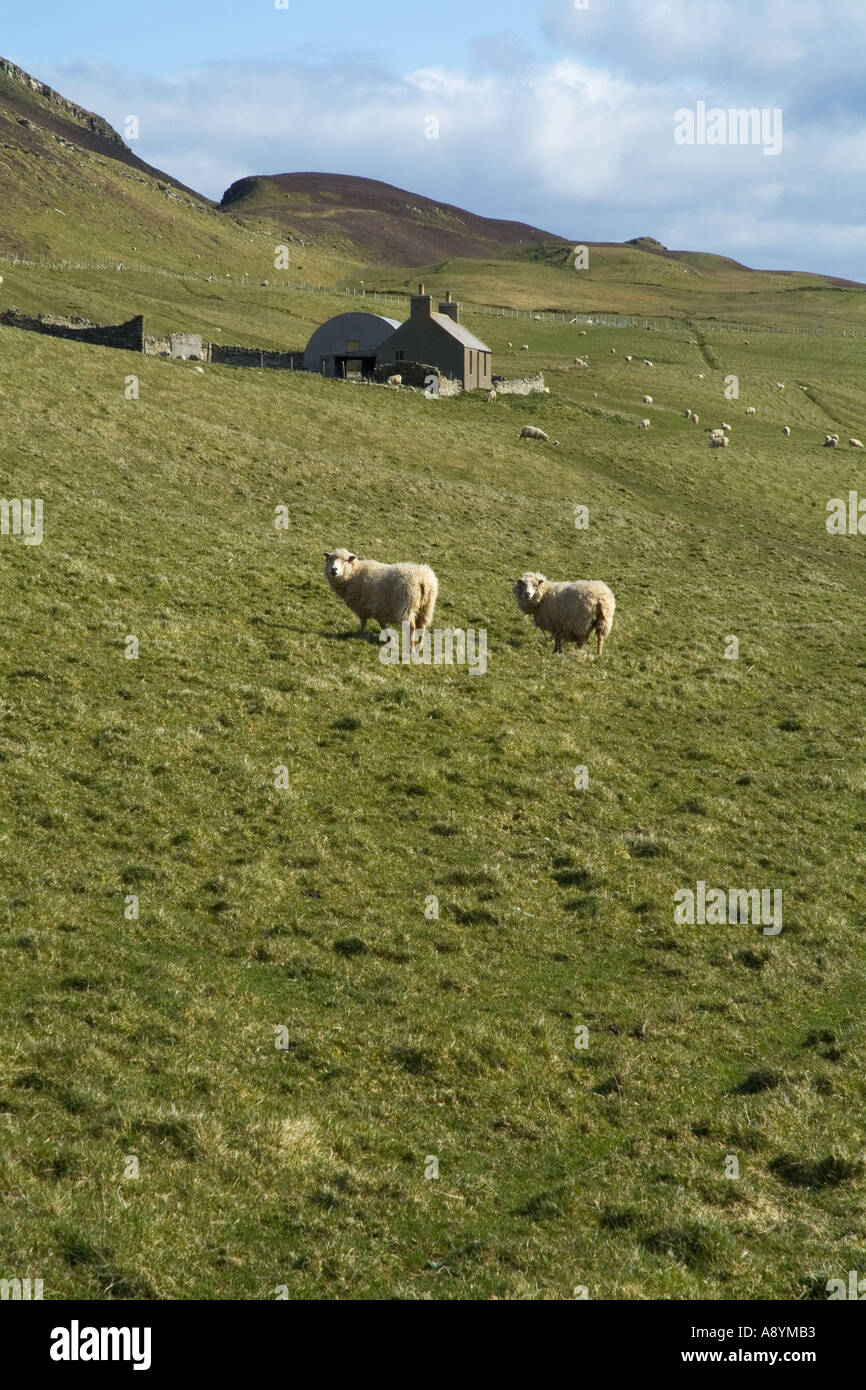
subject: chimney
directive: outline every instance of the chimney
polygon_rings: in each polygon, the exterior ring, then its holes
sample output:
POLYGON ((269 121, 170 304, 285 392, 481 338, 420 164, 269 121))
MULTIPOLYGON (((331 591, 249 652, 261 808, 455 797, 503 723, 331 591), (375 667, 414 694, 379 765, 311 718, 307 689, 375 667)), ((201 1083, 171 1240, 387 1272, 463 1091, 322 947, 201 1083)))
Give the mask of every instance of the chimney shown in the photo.
POLYGON ((411 297, 410 304, 410 316, 413 318, 429 319, 431 314, 432 307, 431 302, 431 297, 425 293, 425 289, 423 283, 418 285, 418 294, 411 297))
POLYGON ((440 303, 438 307, 439 313, 449 317, 455 322, 459 322, 459 304, 452 301, 451 291, 447 290, 445 301, 440 303))

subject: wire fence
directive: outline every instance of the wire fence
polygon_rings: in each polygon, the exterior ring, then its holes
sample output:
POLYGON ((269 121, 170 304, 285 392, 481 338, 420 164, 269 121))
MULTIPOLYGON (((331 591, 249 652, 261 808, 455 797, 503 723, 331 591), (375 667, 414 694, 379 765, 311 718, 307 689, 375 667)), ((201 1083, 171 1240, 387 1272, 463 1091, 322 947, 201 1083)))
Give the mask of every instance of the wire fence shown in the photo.
MULTIPOLYGON (((785 327, 739 323, 712 318, 700 320, 691 318, 687 321, 670 317, 573 312, 558 310, 519 309, 510 307, 461 301, 463 312, 474 316, 502 318, 526 322, 554 323, 622 329, 681 330, 687 328, 704 333, 770 334, 863 339, 866 335, 866 329, 826 327, 822 325, 794 326, 785 327)), ((138 262, 105 260, 75 261, 5 255, 0 255, 0 262, 14 266, 18 265, 55 271, 112 271, 120 273, 140 274, 201 283, 219 283, 273 291, 291 291, 357 299, 405 308, 411 302, 408 294, 393 291, 373 290, 355 285, 321 285, 302 280, 280 279, 261 279, 247 274, 218 276, 154 266, 138 262)))

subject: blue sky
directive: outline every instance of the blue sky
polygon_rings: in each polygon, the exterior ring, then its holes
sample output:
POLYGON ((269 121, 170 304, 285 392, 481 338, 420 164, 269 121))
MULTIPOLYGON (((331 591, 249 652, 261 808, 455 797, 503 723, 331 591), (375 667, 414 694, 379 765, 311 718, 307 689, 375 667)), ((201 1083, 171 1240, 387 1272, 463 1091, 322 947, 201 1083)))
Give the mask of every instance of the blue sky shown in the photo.
POLYGON ((319 170, 366 175, 492 216, 517 218, 578 240, 620 240, 649 233, 671 247, 722 252, 756 266, 818 270, 866 281, 866 86, 861 73, 866 41, 866 0, 584 0, 475 0, 438 0, 428 7, 399 0, 290 0, 286 11, 267 0, 149 0, 139 6, 119 0, 43 0, 4 16, 0 53, 122 128, 127 115, 139 116, 137 154, 214 198, 243 174, 319 170), (760 143, 679 144, 674 140, 675 114, 701 101, 709 108, 754 107, 781 111, 781 151, 767 156, 760 143), (428 139, 431 116, 438 120, 438 139, 428 139))

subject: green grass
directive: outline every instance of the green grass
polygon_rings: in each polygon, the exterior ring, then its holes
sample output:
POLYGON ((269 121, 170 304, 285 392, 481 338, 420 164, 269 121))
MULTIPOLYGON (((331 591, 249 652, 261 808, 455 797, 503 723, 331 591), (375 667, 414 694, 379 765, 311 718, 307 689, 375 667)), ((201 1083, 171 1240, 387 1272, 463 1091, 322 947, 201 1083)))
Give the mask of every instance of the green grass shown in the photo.
MULTIPOLYGON (((823 1298, 823 1282, 866 1261, 862 1163, 864 794, 862 538, 826 534, 825 501, 863 487, 862 453, 820 448, 826 428, 863 435, 866 396, 855 342, 719 334, 695 349, 688 328, 656 335, 531 325, 531 354, 506 353, 507 322, 477 320, 501 370, 545 369, 550 397, 440 400, 277 373, 194 368, 0 329, 0 463, 3 495, 45 498, 44 544, 0 540, 5 611, 0 746, 4 786, 0 1102, 0 1274, 44 1278, 46 1297, 270 1298, 284 1284, 293 1298, 569 1298, 580 1284, 595 1298, 823 1298), (321 578, 322 551, 342 544, 383 559, 424 558, 440 575, 439 624, 488 629, 489 670, 385 667, 321 578), (516 610, 510 584, 530 566, 555 577, 599 577, 616 591, 618 615, 603 658, 558 657, 516 610), (784 890, 784 929, 674 926, 673 893, 696 883, 784 890), (735 428, 724 456, 708 449, 704 428, 727 418, 735 428), (548 427, 560 450, 518 443, 525 421, 548 427), (723 398, 726 374, 741 375, 740 400, 723 398), (573 528, 574 504, 590 506, 589 531, 573 528), (141 400, 124 400, 126 374, 141 377, 141 400), (727 635, 740 637, 740 660, 723 659, 727 635), (289 505, 290 530, 274 529, 277 505, 289 505), (727 1154, 739 1158, 740 1179, 723 1178, 727 1154), (427 1156, 439 1157, 440 1179, 424 1180, 427 1156), (140 639, 139 660, 123 657, 128 634, 140 639), (139 897, 139 920, 124 918, 127 896, 139 897), (123 1177, 128 1154, 140 1160, 138 1180, 123 1177)), ((296 341, 322 301, 241 291, 141 282, 134 297, 159 328, 222 326, 228 340, 296 341)), ((93 299, 108 312, 130 301, 109 277, 22 278, 14 302, 44 308, 93 299)))

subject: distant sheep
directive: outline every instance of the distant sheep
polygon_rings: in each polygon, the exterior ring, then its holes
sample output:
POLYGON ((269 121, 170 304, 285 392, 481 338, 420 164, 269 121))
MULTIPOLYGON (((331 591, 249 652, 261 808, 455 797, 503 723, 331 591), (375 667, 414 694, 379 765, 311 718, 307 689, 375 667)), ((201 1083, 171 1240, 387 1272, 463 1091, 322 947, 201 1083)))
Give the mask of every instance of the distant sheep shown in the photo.
POLYGON ((858 448, 862 448, 864 447, 862 443, 859 439, 854 438, 850 438, 848 442, 850 447, 858 448))
POLYGON ((604 583, 597 581, 552 582, 540 573, 525 573, 512 588, 520 612, 532 617, 535 626, 553 636, 556 653, 562 652, 564 641, 573 641, 581 649, 595 630, 600 657, 605 639, 611 631, 615 608, 614 595, 604 583))
POLYGON ((687 419, 691 419, 692 412, 690 408, 686 408, 684 414, 687 419))
POLYGON ((746 408, 746 415, 756 415, 756 409, 753 405, 746 408))
POLYGON ((523 344, 521 348, 522 352, 523 351, 529 352, 529 345, 527 344, 523 344))
POLYGON ((511 341, 507 341, 507 349, 511 349, 513 345, 511 341))
POLYGON ((729 423, 722 422, 721 429, 727 433, 731 431, 731 427, 729 423))
POLYGON ((616 349, 612 347, 610 350, 611 355, 616 355, 616 349))
POLYGON ((697 424, 699 423, 699 417, 697 413, 691 412, 690 418, 692 423, 697 424))
POLYGON ((633 356, 629 354, 625 355, 625 360, 630 363, 632 362, 633 358, 633 356))
POLYGON ((838 437, 832 434, 826 436, 824 442, 824 447, 836 447, 838 443, 838 437))
POLYGON ((713 448, 718 447, 727 448, 729 443, 728 437, 722 433, 718 435, 711 435, 709 439, 709 447, 713 448))
POLYGON ((386 382, 386 385, 390 387, 398 387, 402 386, 402 375, 396 374, 389 377, 386 382))
POLYGON ((642 397, 642 403, 646 405, 653 405, 653 398, 647 394, 642 397))
MULTIPOLYGON (((549 437, 547 433, 538 427, 525 424, 522 428, 520 436, 521 440, 528 439, 549 442, 549 437)), ((559 441, 553 441, 555 446, 559 446, 559 441)))
POLYGON ((776 388, 780 390, 784 390, 785 388, 784 383, 778 382, 776 384, 776 388))
POLYGON ((705 379, 705 374, 703 373, 697 373, 697 378, 701 380, 705 379))
POLYGON ((782 430, 783 436, 791 436, 791 426, 785 425, 782 430))
POLYGON ((652 368, 654 364, 650 361, 646 359, 644 359, 644 365, 647 367, 652 368))
POLYGON ((497 393, 495 389, 491 388, 487 394, 487 403, 492 403, 496 401, 497 397, 497 393))
POLYGON ((645 418, 639 422, 638 428, 645 429, 649 429, 651 425, 650 419, 645 418))
POLYGON ((407 562, 389 565, 372 560, 361 560, 353 553, 344 548, 333 552, 325 552, 324 575, 331 588, 360 621, 360 633, 365 634, 367 621, 373 619, 382 628, 389 626, 401 627, 404 622, 409 622, 412 641, 416 631, 421 632, 431 623, 438 592, 438 579, 428 565, 407 562))

